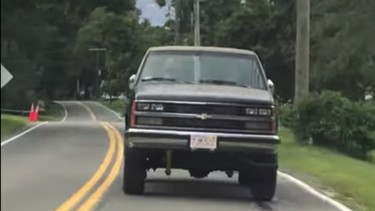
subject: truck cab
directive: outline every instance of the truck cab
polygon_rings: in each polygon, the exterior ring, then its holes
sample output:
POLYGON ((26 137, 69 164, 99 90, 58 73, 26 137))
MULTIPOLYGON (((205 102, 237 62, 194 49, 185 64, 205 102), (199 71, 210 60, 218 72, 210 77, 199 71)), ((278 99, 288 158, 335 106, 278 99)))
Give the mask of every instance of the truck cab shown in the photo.
POLYGON ((224 171, 229 177, 238 172, 238 183, 251 189, 255 199, 268 201, 272 199, 275 193, 278 167, 277 154, 277 146, 279 142, 277 118, 274 105, 273 92, 273 83, 266 78, 265 72, 257 55, 251 51, 230 48, 206 47, 168 46, 150 48, 145 55, 137 73, 129 78, 129 98, 131 103, 126 113, 123 190, 127 194, 140 194, 144 192, 145 180, 150 169, 165 169, 166 174, 170 176, 172 169, 181 169, 189 171, 191 176, 197 178, 204 178, 212 171, 224 171))

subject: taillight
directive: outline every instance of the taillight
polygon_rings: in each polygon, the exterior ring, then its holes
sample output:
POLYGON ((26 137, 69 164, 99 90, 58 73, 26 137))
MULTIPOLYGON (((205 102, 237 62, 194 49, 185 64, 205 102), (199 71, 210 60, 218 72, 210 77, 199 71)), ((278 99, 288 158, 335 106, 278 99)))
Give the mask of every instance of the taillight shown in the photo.
POLYGON ((130 126, 134 126, 135 124, 135 115, 136 107, 136 103, 137 102, 133 101, 131 109, 130 120, 130 126))

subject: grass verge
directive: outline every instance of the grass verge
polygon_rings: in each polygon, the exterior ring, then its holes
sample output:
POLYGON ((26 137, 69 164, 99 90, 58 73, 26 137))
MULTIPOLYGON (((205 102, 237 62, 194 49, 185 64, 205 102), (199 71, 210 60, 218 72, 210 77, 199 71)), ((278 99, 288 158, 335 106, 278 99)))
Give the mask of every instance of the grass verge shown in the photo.
POLYGON ((18 116, 11 115, 1 114, 1 138, 5 137, 10 135, 19 129, 26 126, 28 123, 28 121, 26 117, 18 116))
POLYGON ((290 130, 283 128, 280 132, 282 139, 282 143, 279 148, 280 167, 284 171, 294 176, 303 180, 334 198, 342 202, 354 210, 367 211, 375 210, 375 165, 363 161, 357 160, 336 152, 329 150, 312 146, 302 145, 296 142, 293 134, 290 130))
POLYGON ((50 103, 46 103, 45 108, 45 112, 39 114, 39 121, 58 121, 62 120, 65 114, 64 108, 60 105, 56 103, 52 102, 48 102, 50 103))
POLYGON ((128 104, 124 101, 119 99, 113 100, 111 103, 110 101, 105 99, 101 99, 100 102, 101 103, 105 106, 113 110, 122 116, 126 115, 125 114, 125 109, 127 105, 128 104))

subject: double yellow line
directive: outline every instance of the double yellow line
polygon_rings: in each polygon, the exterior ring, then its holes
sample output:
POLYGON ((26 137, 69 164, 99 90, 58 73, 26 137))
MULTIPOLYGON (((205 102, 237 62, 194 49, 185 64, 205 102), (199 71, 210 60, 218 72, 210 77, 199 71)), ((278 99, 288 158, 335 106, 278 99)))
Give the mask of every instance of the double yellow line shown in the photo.
MULTIPOLYGON (((117 176, 120 170, 122 161, 123 149, 123 140, 118 130, 108 123, 104 122, 100 122, 101 125, 105 130, 107 132, 109 145, 108 150, 101 164, 92 177, 76 192, 61 205, 55 211, 68 211, 72 210, 85 211, 92 210, 99 201, 109 187, 113 182, 117 176)), ((87 109, 92 117, 95 117, 90 109, 87 106, 87 109)), ((96 121, 96 118, 92 118, 92 120, 96 121)))

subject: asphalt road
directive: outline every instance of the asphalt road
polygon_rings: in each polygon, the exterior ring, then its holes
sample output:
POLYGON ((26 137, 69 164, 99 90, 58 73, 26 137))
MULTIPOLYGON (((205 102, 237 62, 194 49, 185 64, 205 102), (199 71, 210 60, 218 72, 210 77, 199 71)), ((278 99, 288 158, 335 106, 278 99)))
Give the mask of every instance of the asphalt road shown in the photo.
POLYGON ((253 200, 249 189, 238 186, 236 175, 232 178, 227 178, 224 173, 212 173, 208 178, 201 180, 190 178, 187 172, 181 171, 173 171, 170 177, 165 176, 163 171, 149 172, 144 196, 132 196, 124 195, 121 189, 122 183, 122 139, 118 132, 123 133, 123 121, 107 109, 92 102, 79 103, 75 102, 60 102, 65 106, 68 115, 64 122, 48 123, 1 147, 1 211, 19 211, 24 210, 33 211, 66 210, 73 209, 88 210, 92 208, 102 211, 176 211, 194 210, 199 211, 285 211, 335 211, 339 210, 290 180, 283 177, 279 177, 276 197, 271 203, 260 203, 253 200))

